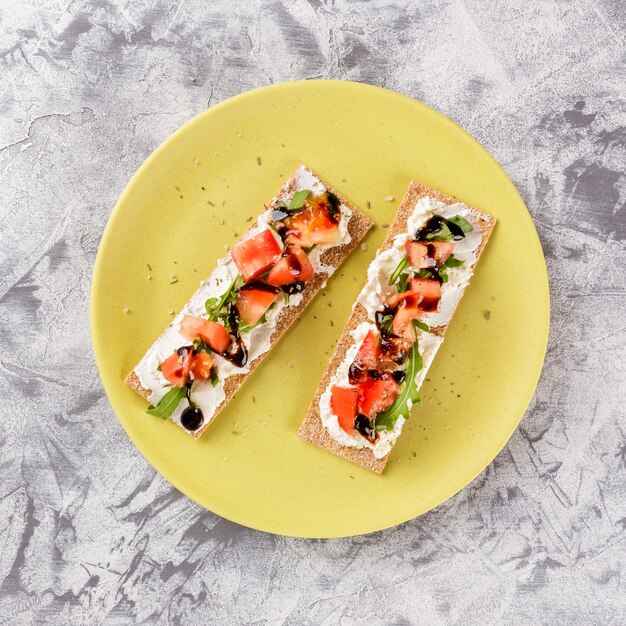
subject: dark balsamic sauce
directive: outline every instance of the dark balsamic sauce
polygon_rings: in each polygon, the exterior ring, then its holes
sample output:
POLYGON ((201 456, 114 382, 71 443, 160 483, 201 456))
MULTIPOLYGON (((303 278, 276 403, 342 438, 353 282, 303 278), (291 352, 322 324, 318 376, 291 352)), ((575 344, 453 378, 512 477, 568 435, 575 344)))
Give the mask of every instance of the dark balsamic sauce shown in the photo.
POLYGON ((249 290, 262 291, 274 294, 279 294, 279 289, 273 286, 259 280, 252 280, 244 285, 238 290, 244 292, 249 290))
POLYGON ((419 306, 421 311, 428 312, 437 312, 440 298, 428 298, 424 297, 421 301, 419 306))
POLYGON ((357 385, 364 382, 367 378, 367 370, 364 369, 359 361, 356 360, 352 362, 349 368, 348 375, 348 380, 351 385, 357 385))
POLYGON ((447 221, 448 227, 453 236, 454 241, 458 241, 465 238, 465 234, 461 227, 451 221, 447 221))
POLYGON ((348 373, 348 382, 353 385, 358 385, 365 382, 369 378, 376 378, 379 373, 375 370, 369 370, 356 358, 350 366, 348 373))
POLYGON ((393 316, 394 311, 386 306, 382 311, 377 311, 375 314, 375 322, 379 331, 381 336, 386 335, 392 334, 388 331, 387 331, 382 328, 382 324, 386 316, 391 315, 393 316))
POLYGON ((332 219, 337 223, 339 223, 341 215, 340 206, 340 202, 338 198, 331 192, 326 192, 329 210, 329 214, 332 219))
POLYGON ((397 370, 392 372, 392 376, 395 381, 399 384, 401 384, 405 379, 406 375, 405 371, 401 370, 397 370))
POLYGON ((381 337, 379 347, 380 355, 385 359, 400 365, 406 360, 410 346, 406 339, 399 337, 392 332, 383 328, 382 325, 384 318, 390 315, 393 317, 396 310, 386 307, 381 311, 376 312, 375 317, 375 321, 381 337))
POLYGON ((187 357, 189 353, 193 353, 194 351, 194 347, 195 346, 192 345, 188 346, 183 346, 176 350, 177 355, 184 359, 187 357))
POLYGON ((442 227, 445 222, 444 218, 437 215, 433 215, 416 233, 414 239, 417 241, 427 241, 427 235, 431 235, 440 231, 442 227))
POLYGON ((198 407, 189 406, 185 408, 181 415, 181 423, 184 428, 190 431, 196 431, 203 424, 204 420, 202 411, 198 407))
POLYGON ((456 224, 438 215, 433 215, 416 233, 415 240, 421 242, 428 242, 427 235, 434 235, 440 231, 445 224, 453 236, 454 241, 458 241, 465 238, 465 234, 461 228, 456 224))
POLYGON ((305 286, 305 283, 301 281, 297 281, 287 285, 280 286, 283 292, 289 294, 296 294, 302 292, 305 286))
POLYGON ((421 272, 422 271, 425 271, 429 273, 428 279, 436 280, 440 283, 443 283, 443 280, 437 269, 431 268, 422 268, 421 272))
POLYGON ((376 433, 372 426, 371 421, 365 416, 360 414, 356 417, 354 426, 357 431, 365 438, 374 443, 376 440, 376 433))
POLYGON ((227 351, 222 352, 221 356, 237 367, 241 367, 245 366, 248 360, 248 352, 239 332, 239 320, 236 308, 234 304, 230 302, 228 310, 228 321, 231 331, 230 333, 232 341, 227 351))
MULTIPOLYGON (((285 241, 290 232, 289 227, 285 223, 285 219, 284 216, 281 220, 273 221, 273 226, 283 242, 285 241)), ((272 219, 274 218, 274 214, 279 211, 274 211, 272 215, 272 219)), ((282 213, 282 211, 279 212, 282 213)))
MULTIPOLYGON (((204 420, 203 414, 201 410, 191 399, 190 395, 193 381, 189 380, 186 385, 186 396, 189 406, 184 409, 181 415, 181 423, 184 428, 190 431, 196 431, 203 424, 204 420)), ((180 348, 178 351, 179 353, 186 348, 180 348)), ((193 347, 188 348, 193 352, 193 347)))
POLYGON ((230 362, 237 367, 244 367, 248 360, 248 351, 239 334, 234 336, 233 344, 229 350, 221 354, 222 357, 230 362))

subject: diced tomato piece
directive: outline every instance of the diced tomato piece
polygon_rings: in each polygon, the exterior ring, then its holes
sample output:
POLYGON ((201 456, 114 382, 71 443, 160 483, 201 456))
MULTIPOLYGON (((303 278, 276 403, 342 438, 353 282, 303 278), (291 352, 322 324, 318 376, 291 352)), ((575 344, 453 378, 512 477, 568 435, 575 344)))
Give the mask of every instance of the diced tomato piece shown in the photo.
POLYGON ((266 270, 274 264, 281 254, 281 249, 271 230, 267 228, 256 235, 235 245, 231 251, 231 256, 245 282, 248 282, 266 270))
POLYGON ((381 338, 379 357, 379 364, 381 368, 385 368, 394 364, 398 364, 402 363, 406 360, 409 351, 415 340, 415 333, 412 323, 403 329, 403 335, 408 335, 408 337, 400 336, 393 336, 389 335, 381 338))
POLYGON ((403 298, 403 294, 396 293, 398 294, 392 294, 387 297, 386 303, 389 309, 395 309, 403 298))
POLYGON ((421 278, 413 278, 410 282, 410 290, 418 299, 418 304, 420 311, 427 312, 437 311, 441 296, 441 285, 438 280, 421 278))
POLYGON ((390 309, 394 309, 404 300, 415 300, 416 293, 409 288, 407 291, 401 293, 393 294, 387 297, 387 304, 390 309))
POLYGON ((379 378, 370 378, 359 386, 359 393, 358 412, 371 419, 377 414, 387 410, 393 403, 399 394, 399 385, 390 374, 384 374, 379 378))
POLYGON ((264 288, 259 283, 259 287, 244 287, 239 291, 236 302, 236 308, 240 319, 246 326, 252 326, 256 324, 277 298, 279 290, 270 287, 264 288))
POLYGON ((411 296, 402 300, 395 313, 392 323, 392 331, 395 335, 413 343, 416 338, 415 330, 412 323, 414 319, 418 318, 420 314, 417 297, 411 296))
POLYGON ((312 264, 307 254, 300 247, 296 246, 292 246, 293 253, 300 264, 301 269, 300 272, 300 281, 305 282, 312 278, 314 273, 314 269, 312 264))
POLYGON ((190 340, 200 339, 209 345, 211 349, 220 354, 227 350, 231 342, 228 332, 224 326, 218 323, 195 316, 185 315, 181 323, 180 334, 184 337, 190 340))
POLYGON ((407 309, 416 309, 422 312, 429 312, 436 311, 441 297, 441 284, 436 279, 413 278, 410 282, 410 286, 408 290, 404 292, 387 296, 387 305, 392 309, 400 306, 404 301, 407 309))
POLYGON ((363 364, 366 369, 371 370, 377 370, 377 365, 379 338, 378 334, 373 330, 369 330, 360 347, 356 357, 356 360, 363 364))
POLYGON ((429 256, 429 250, 426 244, 421 243, 414 241, 406 241, 405 246, 408 261, 414 269, 426 268, 435 266, 435 260, 429 256))
POLYGON ((355 431, 354 426, 357 413, 357 406, 359 391, 355 388, 345 388, 337 386, 333 386, 331 390, 331 398, 330 403, 333 414, 337 416, 340 427, 348 434, 353 434, 355 431))
POLYGON ((333 219, 338 219, 340 215, 340 202, 338 198, 329 192, 326 192, 316 197, 310 198, 305 202, 314 209, 323 211, 329 215, 333 219))
POLYGON ((169 356, 166 360, 161 363, 161 372, 167 381, 178 387, 184 387, 189 377, 190 365, 193 349, 181 349, 181 354, 175 352, 169 356))
POLYGON ((379 336, 374 330, 370 330, 367 334, 358 350, 357 354, 349 369, 348 379, 351 384, 359 384, 367 379, 369 370, 378 370, 379 336))
POLYGON ((275 286, 281 286, 310 280, 314 273, 314 269, 306 253, 298 245, 289 245, 270 271, 267 281, 268 284, 275 286))
POLYGON ((434 241, 427 244, 430 254, 436 261, 438 268, 447 260, 454 250, 457 244, 454 242, 434 241))
POLYGON ((210 355, 204 351, 200 351, 191 357, 190 370, 195 380, 207 380, 211 375, 211 370, 213 363, 210 355))
POLYGON ((332 216, 330 206, 325 195, 306 202, 305 207, 283 222, 286 234, 285 243, 290 244, 295 244, 308 249, 315 244, 320 245, 336 243, 340 236, 339 225, 332 216))
POLYGON ((412 321, 419 318, 423 313, 437 311, 441 296, 441 286, 438 280, 415 278, 410 280, 410 287, 409 291, 397 295, 395 300, 399 301, 392 323, 392 330, 395 335, 411 341, 415 340, 415 332, 412 321))

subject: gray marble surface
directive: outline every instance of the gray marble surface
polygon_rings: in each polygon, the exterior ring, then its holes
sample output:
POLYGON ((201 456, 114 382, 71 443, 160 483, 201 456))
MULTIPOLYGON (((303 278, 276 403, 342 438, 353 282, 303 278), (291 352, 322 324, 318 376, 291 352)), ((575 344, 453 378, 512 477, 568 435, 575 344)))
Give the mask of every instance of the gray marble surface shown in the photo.
POLYGON ((623 624, 626 618, 626 492, 625 273, 626 201, 625 4, 619 0, 531 1, 427 0, 421 3, 279 0, 261 5, 251 1, 153 0, 1 0, 0 7, 0 392, 3 408, 0 424, 0 624, 551 624, 623 624), (503 452, 469 487, 428 515, 387 531, 346 540, 308 541, 271 536, 240 527, 199 508, 162 479, 134 449, 109 407, 92 357, 88 315, 91 272, 101 233, 116 199, 132 173, 165 137, 203 108, 256 86, 307 77, 336 77, 382 85, 414 97, 442 111, 479 139, 511 175, 533 215, 546 255, 551 282, 552 326, 545 368, 527 415, 503 452))

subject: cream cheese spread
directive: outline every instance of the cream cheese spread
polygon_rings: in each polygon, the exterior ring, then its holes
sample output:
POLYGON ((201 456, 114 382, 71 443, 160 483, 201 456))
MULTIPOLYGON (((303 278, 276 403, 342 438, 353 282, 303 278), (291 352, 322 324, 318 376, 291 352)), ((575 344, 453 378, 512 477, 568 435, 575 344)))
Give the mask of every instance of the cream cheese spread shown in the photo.
POLYGON ((482 240, 482 230, 467 206, 460 203, 448 205, 434 198, 426 197, 417 201, 415 209, 407 221, 407 232, 395 237, 393 244, 389 249, 377 255, 368 268, 367 281, 359 295, 357 300, 366 310, 370 319, 374 319, 375 312, 383 308, 387 297, 396 291, 395 287, 389 285, 389 278, 405 255, 405 244, 428 219, 435 215, 447 218, 459 215, 472 224, 474 230, 466 234, 465 238, 457 242, 454 251, 455 257, 465 262, 461 266, 448 269, 448 282, 442 284, 439 311, 424 314, 421 320, 432 327, 442 326, 448 324, 473 273, 477 250, 482 240))
MULTIPOLYGON (((148 399, 155 406, 172 387, 157 368, 175 350, 190 343, 179 333, 181 323, 185 315, 206 317, 205 301, 210 298, 219 298, 239 273, 231 256, 227 254, 217 262, 216 267, 144 356, 134 370, 142 386, 151 392, 148 399)), ((236 374, 245 374, 249 372, 249 366, 237 367, 217 354, 211 353, 212 358, 219 381, 214 387, 210 381, 194 381, 190 394, 204 415, 205 424, 211 421, 217 408, 225 399, 224 383, 227 378, 236 374)), ((248 365, 271 348, 271 338, 276 328, 278 319, 285 308, 299 306, 303 294, 292 294, 287 303, 280 297, 266 315, 266 321, 240 336, 248 352, 248 365)), ((340 239, 331 245, 319 245, 308 255, 316 274, 324 273, 329 277, 337 268, 323 263, 321 259, 324 252, 330 248, 345 245, 351 241, 348 226, 352 213, 346 205, 340 204, 341 216, 339 224, 340 239)), ((309 189, 315 197, 327 191, 323 182, 303 166, 296 171, 296 191, 309 189)), ((264 230, 270 229, 280 246, 284 246, 279 237, 270 227, 272 209, 268 209, 259 216, 256 225, 246 233, 242 240, 250 238, 264 230)), ((183 399, 170 418, 182 427, 180 419, 183 412, 189 405, 187 400, 183 399)), ((291 194, 285 191, 281 197, 286 200, 291 194)))
MULTIPOLYGON (((402 416, 398 418, 392 430, 379 432, 374 444, 356 432, 352 435, 345 432, 339 424, 337 416, 333 414, 330 404, 332 386, 349 387, 348 371, 369 329, 376 330, 375 319, 376 312, 383 310, 388 297, 397 291, 395 286, 389 286, 389 279, 405 254, 405 244, 434 215, 449 218, 459 215, 472 224, 473 230, 458 242, 454 250, 455 257, 464 261, 463 265, 448 269, 448 282, 442 284, 439 311, 424 314, 420 320, 432 327, 447 325, 472 275, 482 237, 482 231, 469 208, 461 203, 448 205, 434 198, 425 197, 418 200, 414 209, 408 219, 406 232, 395 237, 391 247, 377 255, 368 267, 367 280, 357 299, 367 312, 369 322, 362 322, 351 334, 354 341, 320 398, 319 408, 321 421, 331 437, 341 445, 358 448, 370 448, 377 459, 388 455, 401 432, 406 420, 402 416)), ((424 365, 418 373, 415 380, 418 390, 421 385, 443 339, 437 335, 417 329, 416 333, 419 351, 424 365)))
MULTIPOLYGON (((332 387, 337 385, 344 387, 349 386, 348 374, 350 366, 354 360, 360 346, 369 330, 376 330, 375 324, 370 322, 363 322, 351 333, 354 343, 346 353, 345 357, 330 380, 327 387, 321 396, 319 404, 320 416, 322 423, 332 438, 342 445, 359 448, 371 448, 375 457, 382 458, 388 454, 399 436, 405 421, 403 417, 398 418, 392 430, 379 432, 379 436, 376 442, 372 443, 356 432, 351 435, 342 429, 337 418, 332 412, 330 403, 332 387)), ((417 338, 419 349, 423 362, 423 368, 416 374, 415 383, 419 389, 442 341, 437 335, 417 330, 417 338)))

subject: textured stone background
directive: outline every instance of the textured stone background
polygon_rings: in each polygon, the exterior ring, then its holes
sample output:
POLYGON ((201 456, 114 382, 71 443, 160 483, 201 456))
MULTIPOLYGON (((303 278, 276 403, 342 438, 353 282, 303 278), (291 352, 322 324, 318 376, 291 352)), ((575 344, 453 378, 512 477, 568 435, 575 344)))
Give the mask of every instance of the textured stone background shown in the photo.
POLYGON ((429 0, 422 3, 279 0, 270 3, 139 0, 1 0, 0 5, 0 398, 0 622, 11 624, 409 624, 624 624, 626 609, 626 493, 625 272, 626 203, 625 5, 618 0, 540 1, 429 0), (431 513, 395 529, 364 537, 333 541, 302 541, 266 535, 227 522, 193 504, 158 476, 135 450, 110 410, 91 353, 88 316, 90 276, 100 236, 114 202, 130 176, 157 144, 203 108, 256 86, 306 77, 338 77, 382 85, 422 100, 454 119, 482 142, 512 177, 533 214, 545 251, 551 279, 552 329, 544 373, 527 416, 503 452, 471 486, 431 513))

